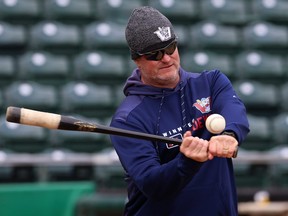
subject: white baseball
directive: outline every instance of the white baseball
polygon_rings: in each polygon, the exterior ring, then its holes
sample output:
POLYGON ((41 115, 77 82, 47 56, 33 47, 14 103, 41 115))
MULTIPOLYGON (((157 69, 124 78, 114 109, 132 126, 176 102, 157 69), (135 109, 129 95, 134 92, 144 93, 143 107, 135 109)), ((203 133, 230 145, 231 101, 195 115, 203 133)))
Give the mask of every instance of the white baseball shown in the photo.
POLYGON ((207 118, 205 123, 207 130, 211 133, 215 134, 219 134, 224 130, 226 126, 226 122, 224 118, 224 117, 219 114, 212 114, 207 118))

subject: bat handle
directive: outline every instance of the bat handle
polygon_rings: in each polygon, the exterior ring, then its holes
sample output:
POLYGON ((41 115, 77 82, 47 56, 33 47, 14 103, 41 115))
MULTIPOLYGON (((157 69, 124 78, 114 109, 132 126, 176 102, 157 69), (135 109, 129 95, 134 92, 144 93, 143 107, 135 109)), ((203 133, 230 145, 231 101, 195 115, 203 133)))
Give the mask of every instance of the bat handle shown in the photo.
POLYGON ((9 122, 17 123, 26 125, 44 127, 44 128, 53 129, 57 129, 60 121, 61 120, 61 116, 57 114, 50 113, 38 111, 23 108, 13 107, 11 106, 7 108, 6 115, 6 120, 9 122))

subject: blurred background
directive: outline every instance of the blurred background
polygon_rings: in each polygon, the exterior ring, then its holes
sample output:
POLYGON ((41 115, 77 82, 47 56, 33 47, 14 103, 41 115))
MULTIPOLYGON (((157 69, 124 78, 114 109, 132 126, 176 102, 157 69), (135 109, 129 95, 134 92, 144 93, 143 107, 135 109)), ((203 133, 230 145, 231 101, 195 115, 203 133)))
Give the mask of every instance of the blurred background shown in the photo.
POLYGON ((123 171, 107 135, 78 132, 50 130, 8 123, 4 120, 7 106, 16 106, 69 115, 92 122, 108 125, 112 115, 123 97, 122 88, 125 81, 135 66, 130 58, 124 35, 124 30, 132 9, 142 5, 149 5, 158 9, 171 20, 178 35, 182 67, 188 71, 199 72, 212 69, 219 69, 230 78, 239 96, 246 105, 251 128, 251 132, 239 151, 239 156, 234 161, 239 203, 259 201, 278 202, 288 201, 288 53, 288 0, 81 0, 0 0, 0 168, 0 216, 28 216, 70 216, 121 215, 126 198, 126 192, 123 180, 123 171))

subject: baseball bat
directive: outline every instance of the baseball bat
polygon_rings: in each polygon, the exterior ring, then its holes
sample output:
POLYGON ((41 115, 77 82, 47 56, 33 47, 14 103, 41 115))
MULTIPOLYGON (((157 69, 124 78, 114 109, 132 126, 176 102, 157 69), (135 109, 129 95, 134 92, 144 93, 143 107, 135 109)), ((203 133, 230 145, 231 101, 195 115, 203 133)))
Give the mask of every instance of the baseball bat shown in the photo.
MULTIPOLYGON (((44 127, 42 128, 65 130, 76 131, 80 131, 100 133, 114 135, 122 136, 152 141, 165 142, 169 144, 181 145, 182 140, 174 138, 150 134, 134 131, 127 130, 113 127, 100 125, 101 124, 91 123, 69 116, 39 111, 24 108, 14 107, 11 106, 7 108, 6 115, 6 120, 9 122, 33 126, 44 127)), ((233 153, 233 158, 237 158, 237 151, 233 153)))
POLYGON ((152 141, 167 142, 165 143, 180 145, 182 142, 182 140, 174 138, 167 137, 128 130, 107 126, 102 125, 94 123, 90 123, 73 117, 67 116, 51 113, 33 110, 24 108, 14 107, 8 107, 6 113, 6 120, 9 122, 33 126, 43 127, 43 128, 64 130, 77 131, 82 131, 99 133, 115 135, 141 139, 152 141))

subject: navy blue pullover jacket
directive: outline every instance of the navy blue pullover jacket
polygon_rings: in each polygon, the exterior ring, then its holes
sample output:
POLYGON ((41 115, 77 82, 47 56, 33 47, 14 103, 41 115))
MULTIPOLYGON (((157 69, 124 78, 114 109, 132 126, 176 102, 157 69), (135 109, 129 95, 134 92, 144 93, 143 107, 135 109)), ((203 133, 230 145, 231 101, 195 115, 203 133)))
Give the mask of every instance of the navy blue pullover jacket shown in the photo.
MULTIPOLYGON (((111 139, 123 167, 127 174, 128 201, 125 207, 125 215, 130 216, 217 216, 237 216, 237 197, 232 164, 232 159, 213 157, 215 159, 201 163, 187 158, 179 152, 179 147, 168 143, 159 143, 132 138, 122 137, 112 135, 111 139)), ((192 130, 192 135, 208 140, 212 136, 205 127, 205 119, 214 112, 223 115, 226 120, 226 130, 234 131, 240 144, 244 140, 249 131, 249 127, 245 107, 234 91, 230 82, 224 74, 217 70, 198 73, 186 72, 181 68, 179 72, 181 77, 178 85, 173 89, 158 88, 146 85, 141 82, 139 69, 135 69, 127 81, 124 90, 126 97, 117 110, 111 122, 111 126, 141 132, 179 138, 188 130, 192 130)))

